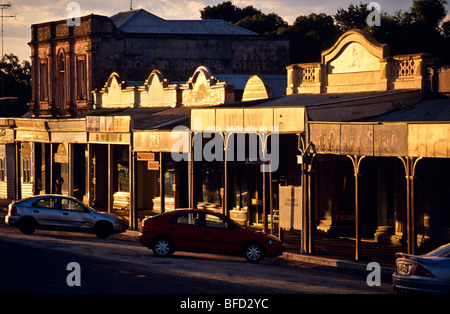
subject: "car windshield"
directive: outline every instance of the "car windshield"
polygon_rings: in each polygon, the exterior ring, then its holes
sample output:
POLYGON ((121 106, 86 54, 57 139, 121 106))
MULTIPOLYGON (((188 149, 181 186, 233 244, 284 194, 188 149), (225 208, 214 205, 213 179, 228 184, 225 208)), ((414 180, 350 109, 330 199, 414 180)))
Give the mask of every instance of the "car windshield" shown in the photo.
POLYGON ((442 257, 450 257, 450 244, 446 244, 426 254, 429 256, 442 257))

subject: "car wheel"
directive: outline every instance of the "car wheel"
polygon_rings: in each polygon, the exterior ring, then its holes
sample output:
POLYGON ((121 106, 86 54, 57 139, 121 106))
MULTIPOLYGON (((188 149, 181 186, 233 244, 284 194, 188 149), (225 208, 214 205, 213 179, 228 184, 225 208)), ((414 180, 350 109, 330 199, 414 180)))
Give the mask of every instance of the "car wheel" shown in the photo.
POLYGON ((166 257, 172 255, 174 251, 172 242, 168 238, 164 237, 161 237, 156 239, 153 243, 152 248, 154 254, 159 257, 166 257))
POLYGON ((24 234, 29 235, 33 233, 36 229, 36 226, 37 224, 35 219, 31 217, 25 217, 21 219, 19 223, 19 230, 24 234))
POLYGON ((98 222, 97 222, 94 228, 94 232, 97 237, 103 239, 107 238, 108 237, 112 234, 113 230, 113 226, 109 222, 105 221, 100 221, 98 222))
POLYGON ((264 253, 262 245, 258 243, 251 243, 246 246, 246 247, 244 251, 244 255, 247 261, 250 262, 254 262, 256 263, 262 260, 264 253))

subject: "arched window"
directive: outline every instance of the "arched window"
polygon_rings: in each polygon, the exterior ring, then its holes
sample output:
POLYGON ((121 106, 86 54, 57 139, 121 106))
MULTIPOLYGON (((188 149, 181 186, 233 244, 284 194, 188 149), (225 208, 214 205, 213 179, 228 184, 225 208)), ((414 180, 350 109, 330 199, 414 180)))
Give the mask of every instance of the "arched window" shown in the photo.
POLYGON ((66 95, 65 72, 66 68, 65 61, 65 55, 64 50, 60 50, 58 54, 57 75, 57 104, 56 104, 58 109, 61 110, 65 109, 66 101, 66 95))

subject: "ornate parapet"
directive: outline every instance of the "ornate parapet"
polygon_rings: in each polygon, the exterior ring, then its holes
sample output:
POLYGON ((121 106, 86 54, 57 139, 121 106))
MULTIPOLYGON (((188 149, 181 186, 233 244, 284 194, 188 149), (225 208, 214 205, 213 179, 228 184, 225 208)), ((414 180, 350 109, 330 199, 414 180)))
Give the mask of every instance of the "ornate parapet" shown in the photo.
POLYGON ((405 89, 420 89, 424 92, 427 88, 428 77, 427 70, 427 62, 432 56, 423 53, 407 55, 389 56, 389 45, 379 43, 363 30, 354 29, 343 34, 330 49, 323 51, 321 55, 321 63, 310 63, 294 64, 287 67, 287 94, 320 93, 343 93, 381 91, 405 89))
POLYGON ((321 77, 322 67, 320 63, 303 63, 301 64, 295 64, 287 67, 287 76, 288 78, 286 94, 311 93, 315 94, 320 93, 321 89, 321 77))
POLYGON ((138 91, 139 107, 178 107, 181 103, 181 92, 178 84, 169 84, 169 82, 159 70, 153 70, 146 81, 145 80, 144 85, 138 87, 138 91))
POLYGON ((208 68, 202 66, 198 68, 185 84, 181 84, 180 86, 182 93, 182 105, 187 107, 196 106, 206 106, 231 103, 234 102, 234 85, 228 82, 221 82, 213 76, 208 68))
POLYGON ((400 55, 387 58, 388 69, 387 77, 389 90, 404 89, 425 89, 428 76, 426 68, 427 61, 431 58, 431 55, 423 53, 418 54, 400 55))
POLYGON ((127 82, 122 81, 119 75, 114 72, 110 76, 102 89, 93 91, 94 97, 95 108, 131 108, 135 107, 136 101, 136 86, 128 86, 127 82))

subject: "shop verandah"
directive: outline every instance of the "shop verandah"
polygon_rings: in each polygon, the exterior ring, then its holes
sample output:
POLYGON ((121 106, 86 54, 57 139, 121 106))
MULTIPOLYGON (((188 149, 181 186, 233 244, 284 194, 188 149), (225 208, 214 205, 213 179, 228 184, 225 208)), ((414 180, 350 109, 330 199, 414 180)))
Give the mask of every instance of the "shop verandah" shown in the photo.
POLYGON ((346 258, 354 260, 395 261, 394 253, 401 251, 414 254, 427 252, 431 248, 449 241, 449 196, 450 186, 447 179, 450 171, 450 161, 448 157, 448 142, 449 126, 448 122, 434 123, 342 123, 309 122, 308 127, 311 149, 306 173, 308 186, 307 209, 304 217, 307 221, 307 228, 301 232, 283 231, 281 235, 285 238, 288 251, 297 251, 318 255, 346 258))
POLYGON ((300 185, 300 168, 296 161, 297 152, 304 129, 304 107, 277 108, 266 107, 262 104, 258 107, 239 107, 200 109, 191 109, 191 131, 193 135, 192 165, 193 183, 191 187, 191 207, 211 209, 228 215, 242 225, 257 230, 278 234, 279 220, 278 193, 278 185, 300 185))

